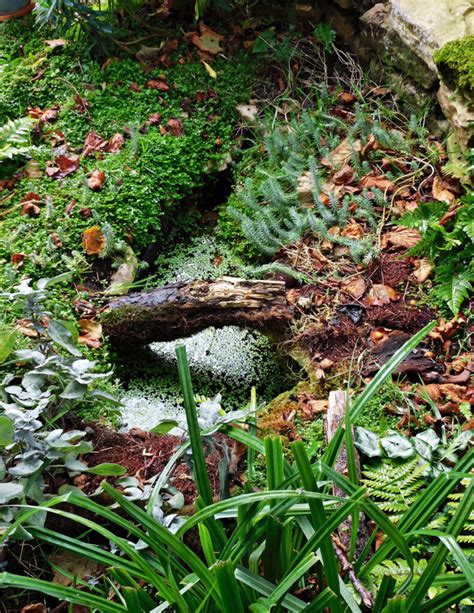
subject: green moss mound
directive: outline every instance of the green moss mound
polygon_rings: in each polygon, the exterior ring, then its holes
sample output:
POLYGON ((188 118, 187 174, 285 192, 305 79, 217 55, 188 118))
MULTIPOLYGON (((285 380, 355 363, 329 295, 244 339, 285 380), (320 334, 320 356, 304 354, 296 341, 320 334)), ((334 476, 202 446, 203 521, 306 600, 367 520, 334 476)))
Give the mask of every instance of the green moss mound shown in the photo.
POLYGON ((474 96, 474 35, 446 43, 440 50, 435 53, 433 57, 443 81, 451 88, 457 90, 470 96, 474 96))

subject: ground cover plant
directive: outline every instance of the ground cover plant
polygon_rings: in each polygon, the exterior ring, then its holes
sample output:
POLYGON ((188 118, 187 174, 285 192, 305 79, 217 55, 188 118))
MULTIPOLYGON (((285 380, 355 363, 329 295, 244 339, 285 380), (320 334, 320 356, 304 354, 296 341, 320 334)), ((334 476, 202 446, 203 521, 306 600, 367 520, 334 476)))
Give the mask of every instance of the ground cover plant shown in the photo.
POLYGON ((250 2, 190 2, 179 15, 168 2, 62 2, 42 0, 33 16, 0 25, 0 585, 3 611, 259 611, 466 611, 473 607, 472 385, 472 185, 448 158, 443 140, 429 134, 423 109, 403 107, 389 84, 373 84, 353 56, 342 47, 328 23, 312 24, 305 34, 279 20, 253 17, 250 2), (120 301, 134 305, 163 285, 170 305, 160 347, 140 347, 140 337, 125 320, 118 343, 108 317, 120 301), (214 337, 229 338, 218 316, 204 357, 188 359, 184 346, 170 346, 209 317, 208 305, 226 287, 225 323, 255 327, 237 338, 250 347, 214 349, 214 337), (138 402, 172 392, 173 410, 145 427, 126 427, 120 402, 131 390, 138 402), (334 397, 342 398, 342 415, 334 419, 334 397), (253 363, 239 371, 243 354, 253 363))

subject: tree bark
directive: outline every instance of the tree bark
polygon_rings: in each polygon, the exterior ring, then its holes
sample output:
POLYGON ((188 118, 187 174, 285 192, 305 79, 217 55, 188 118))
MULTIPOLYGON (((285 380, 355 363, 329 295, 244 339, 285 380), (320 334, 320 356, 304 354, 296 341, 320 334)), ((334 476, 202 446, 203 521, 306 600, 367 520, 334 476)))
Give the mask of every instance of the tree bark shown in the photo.
POLYGON ((288 323, 293 315, 293 309, 286 300, 285 283, 275 280, 247 280, 230 277, 224 277, 213 281, 196 281, 172 284, 147 292, 133 294, 115 299, 108 303, 101 319, 104 332, 115 345, 126 346, 151 343, 157 341, 169 341, 188 336, 209 327, 219 327, 234 325, 258 330, 270 336, 283 337, 288 323))

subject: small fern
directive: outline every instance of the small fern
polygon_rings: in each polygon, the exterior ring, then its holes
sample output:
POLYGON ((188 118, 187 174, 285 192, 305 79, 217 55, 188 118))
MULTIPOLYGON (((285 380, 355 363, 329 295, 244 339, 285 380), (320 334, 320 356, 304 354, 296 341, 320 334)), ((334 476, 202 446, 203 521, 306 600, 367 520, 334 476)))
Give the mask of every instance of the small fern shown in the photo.
POLYGON ((417 456, 412 460, 401 463, 386 460, 371 468, 366 468, 363 472, 362 482, 368 489, 369 494, 377 501, 377 505, 390 516, 391 520, 396 523, 404 512, 408 510, 419 495, 421 490, 426 486, 425 481, 422 476, 426 469, 426 464, 420 464, 417 456))
POLYGON ((34 121, 28 117, 24 117, 13 120, 10 120, 2 126, 0 126, 0 162, 19 156, 28 156, 36 149, 30 143, 30 132, 34 121))
POLYGON ((397 222, 403 226, 417 229, 420 233, 422 238, 411 251, 412 255, 425 255, 435 262, 434 286, 432 292, 432 297, 437 304, 447 305, 452 314, 456 315, 468 299, 474 288, 474 193, 468 193, 461 201, 460 206, 453 217, 444 223, 439 222, 449 207, 444 203, 421 203, 415 211, 406 214, 397 222))

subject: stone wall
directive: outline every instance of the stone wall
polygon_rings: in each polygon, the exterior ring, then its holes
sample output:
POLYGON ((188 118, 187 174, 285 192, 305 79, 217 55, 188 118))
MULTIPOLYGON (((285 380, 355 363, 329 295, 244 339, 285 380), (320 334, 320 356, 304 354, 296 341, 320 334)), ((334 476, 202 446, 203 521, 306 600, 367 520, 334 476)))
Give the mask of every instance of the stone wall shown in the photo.
POLYGON ((442 112, 447 119, 463 150, 474 147, 474 101, 472 96, 453 91, 441 81, 432 55, 448 42, 474 35, 474 0, 388 0, 381 2, 370 0, 315 0, 311 2, 297 2, 299 13, 304 6, 308 15, 308 7, 312 5, 315 17, 329 22, 342 40, 364 61, 370 64, 380 74, 381 70, 404 89, 412 97, 437 100, 442 112))

